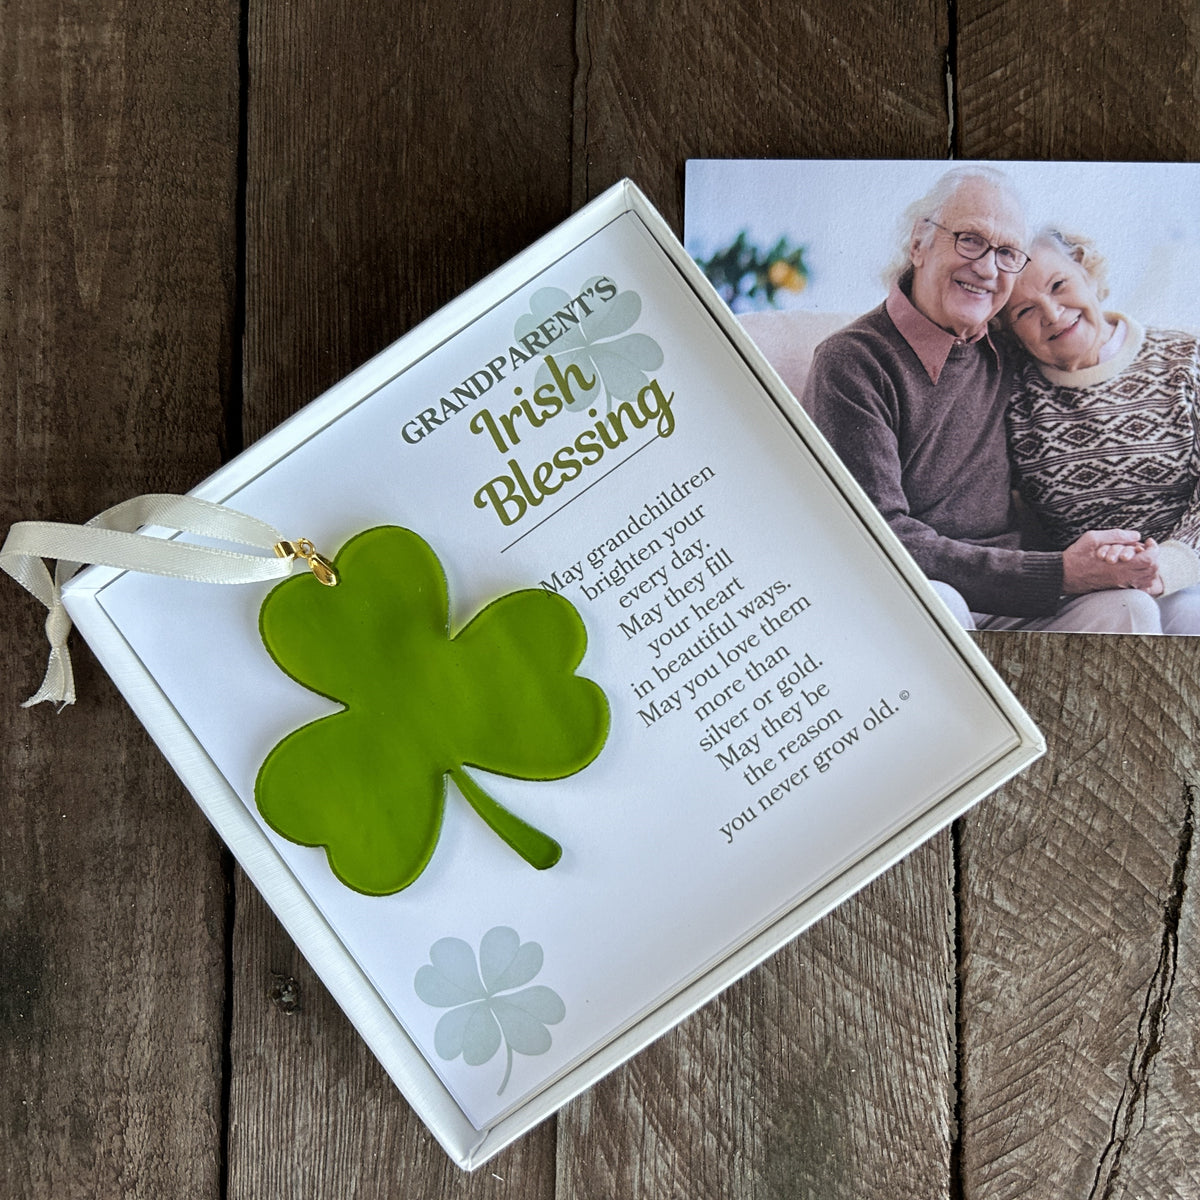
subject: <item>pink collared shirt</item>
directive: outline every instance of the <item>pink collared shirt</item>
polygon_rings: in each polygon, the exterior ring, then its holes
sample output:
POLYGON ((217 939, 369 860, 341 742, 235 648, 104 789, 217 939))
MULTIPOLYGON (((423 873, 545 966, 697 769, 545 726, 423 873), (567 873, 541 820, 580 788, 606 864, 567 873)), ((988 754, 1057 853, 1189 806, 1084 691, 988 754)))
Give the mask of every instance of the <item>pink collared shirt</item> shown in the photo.
POLYGON ((895 284, 885 302, 885 310, 898 331, 917 356, 932 383, 936 385, 950 353, 955 346, 972 344, 985 339, 988 347, 998 361, 999 356, 986 327, 972 339, 961 339, 939 327, 916 308, 899 284, 895 284))

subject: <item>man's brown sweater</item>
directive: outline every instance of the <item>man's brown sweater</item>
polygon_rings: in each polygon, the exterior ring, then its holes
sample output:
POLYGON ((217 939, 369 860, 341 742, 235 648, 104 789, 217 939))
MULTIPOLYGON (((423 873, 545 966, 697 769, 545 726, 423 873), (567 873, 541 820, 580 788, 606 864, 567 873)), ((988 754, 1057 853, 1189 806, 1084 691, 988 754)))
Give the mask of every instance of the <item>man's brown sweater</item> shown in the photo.
POLYGON ((1005 438, 1004 409, 1011 383, 998 352, 988 338, 964 344, 925 320, 898 288, 887 301, 817 347, 803 405, 927 576, 959 590, 973 612, 1031 617, 1054 613, 1062 591, 1062 553, 1022 550, 1005 438), (891 314, 918 340, 924 363, 891 314), (939 334, 946 342, 930 354, 939 334))

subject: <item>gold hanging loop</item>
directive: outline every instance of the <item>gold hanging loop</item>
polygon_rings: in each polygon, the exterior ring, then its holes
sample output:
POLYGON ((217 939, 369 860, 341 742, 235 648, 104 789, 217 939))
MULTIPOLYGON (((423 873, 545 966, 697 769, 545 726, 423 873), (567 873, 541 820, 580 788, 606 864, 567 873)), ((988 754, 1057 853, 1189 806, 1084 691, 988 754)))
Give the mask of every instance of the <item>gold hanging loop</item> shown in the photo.
POLYGON ((308 538, 302 538, 295 541, 282 540, 274 545, 274 552, 278 557, 292 559, 300 558, 304 560, 318 581, 325 586, 337 586, 338 577, 331 561, 317 551, 313 543, 308 538))

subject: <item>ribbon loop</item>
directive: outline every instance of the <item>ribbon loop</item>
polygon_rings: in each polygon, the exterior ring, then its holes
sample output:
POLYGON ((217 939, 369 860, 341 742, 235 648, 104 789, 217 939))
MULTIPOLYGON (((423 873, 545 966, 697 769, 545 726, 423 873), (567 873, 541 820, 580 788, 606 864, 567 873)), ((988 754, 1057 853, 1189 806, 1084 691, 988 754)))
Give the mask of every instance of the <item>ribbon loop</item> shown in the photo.
POLYGON ((105 511, 83 525, 49 522, 14 523, 0 551, 0 566, 49 610, 44 626, 51 653, 41 688, 24 703, 26 707, 48 700, 62 707, 75 702, 75 689, 67 642, 72 623, 61 601, 61 587, 85 564, 101 565, 193 581, 227 584, 280 580, 290 574, 293 558, 276 556, 273 548, 283 540, 278 531, 264 521, 211 502, 187 496, 152 494, 132 498, 105 511), (249 546, 264 553, 247 553, 149 535, 138 531, 150 525, 249 546), (57 560, 53 579, 43 560, 57 560))

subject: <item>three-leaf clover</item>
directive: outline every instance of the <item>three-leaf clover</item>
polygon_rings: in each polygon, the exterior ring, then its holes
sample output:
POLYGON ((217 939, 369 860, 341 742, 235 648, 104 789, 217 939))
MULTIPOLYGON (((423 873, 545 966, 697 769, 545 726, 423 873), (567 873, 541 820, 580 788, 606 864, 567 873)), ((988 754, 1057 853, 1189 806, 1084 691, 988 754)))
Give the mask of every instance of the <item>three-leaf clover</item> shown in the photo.
POLYGON ((546 1026, 556 1024, 565 1018, 565 1005, 556 992, 545 986, 523 987, 539 973, 543 964, 543 950, 537 942, 522 942, 515 930, 501 925, 486 932, 481 942, 477 968, 474 952, 466 941, 452 937, 442 938, 430 948, 430 962, 415 973, 414 986, 417 996, 431 1006, 450 1009, 436 1024, 434 1042, 438 1056, 450 1061, 461 1054, 467 1066, 480 1066, 491 1060, 504 1041, 508 1062, 497 1096, 504 1092, 511 1074, 514 1052, 532 1056, 547 1053, 553 1040, 546 1026))
POLYGON ((310 574, 294 576, 270 591, 260 611, 260 628, 265 645, 281 669, 308 688, 344 704, 344 710, 292 731, 267 755, 255 783, 256 804, 268 824, 284 837, 304 845, 325 847, 332 871, 349 887, 371 895, 391 894, 411 884, 427 866, 440 835, 448 775, 481 818, 514 850, 539 870, 555 865, 562 853, 558 843, 499 805, 464 769, 470 767, 516 778, 547 780, 573 775, 597 757, 607 737, 610 710, 600 686, 574 673, 586 649, 586 633, 579 614, 567 599, 539 588, 513 592, 490 603, 454 636, 450 636, 447 585, 440 563, 428 545, 410 530, 389 526, 367 530, 348 541, 336 558, 337 587, 325 588, 310 574))
MULTIPOLYGON (((586 378, 596 380, 595 386, 587 390, 579 389, 566 406, 573 410, 585 410, 600 402, 602 386, 610 409, 613 402, 632 401, 649 381, 649 373, 662 365, 664 357, 658 343, 645 334, 627 332, 639 319, 642 307, 640 296, 633 290, 619 291, 605 302, 595 287, 602 277, 595 277, 584 284, 580 294, 592 293, 588 313, 584 314, 577 306, 572 312, 580 318, 579 323, 570 325, 554 343, 552 353, 562 371, 574 363, 586 378)), ((515 324, 514 333, 517 338, 527 336, 555 314, 568 308, 572 298, 565 291, 555 288, 541 288, 530 299, 530 312, 522 315, 515 324)), ((553 382, 550 370, 543 360, 535 379, 535 388, 553 382)))

